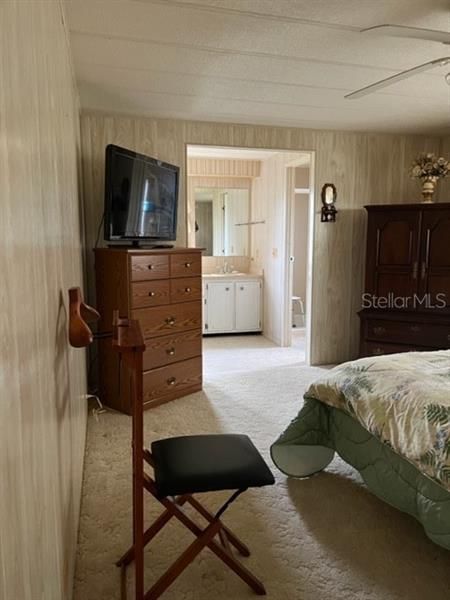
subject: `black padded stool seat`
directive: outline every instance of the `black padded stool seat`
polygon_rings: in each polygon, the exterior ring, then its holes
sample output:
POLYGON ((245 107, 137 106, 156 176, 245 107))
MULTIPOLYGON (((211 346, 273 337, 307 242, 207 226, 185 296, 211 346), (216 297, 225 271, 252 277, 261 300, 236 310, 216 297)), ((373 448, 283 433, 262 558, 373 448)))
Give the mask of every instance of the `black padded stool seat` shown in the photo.
POLYGON ((242 490, 253 487, 260 487, 274 484, 274 478, 266 463, 248 436, 232 434, 218 434, 216 435, 200 435, 176 437, 156 441, 151 444, 151 451, 154 461, 155 481, 158 494, 162 497, 225 490, 242 490))

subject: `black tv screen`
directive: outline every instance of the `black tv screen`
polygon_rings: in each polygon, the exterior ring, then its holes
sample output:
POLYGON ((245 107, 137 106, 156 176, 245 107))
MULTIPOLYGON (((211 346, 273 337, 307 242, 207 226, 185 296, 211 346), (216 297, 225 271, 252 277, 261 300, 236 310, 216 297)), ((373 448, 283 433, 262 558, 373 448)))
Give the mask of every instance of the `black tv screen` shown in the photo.
POLYGON ((177 167, 114 145, 108 145, 106 149, 105 194, 105 215, 104 234, 105 240, 175 240, 176 235, 179 168, 177 167))

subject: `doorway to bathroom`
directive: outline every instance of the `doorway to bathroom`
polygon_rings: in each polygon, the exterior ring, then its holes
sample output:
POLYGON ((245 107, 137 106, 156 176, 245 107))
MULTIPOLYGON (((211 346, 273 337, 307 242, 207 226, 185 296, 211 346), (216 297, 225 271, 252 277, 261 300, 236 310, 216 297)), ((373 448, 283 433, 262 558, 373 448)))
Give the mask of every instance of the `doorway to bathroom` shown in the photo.
POLYGON ((314 211, 309 210, 313 198, 309 178, 313 169, 311 152, 191 145, 187 145, 187 227, 189 245, 206 248, 202 260, 204 283, 204 315, 203 330, 205 341, 213 336, 228 336, 224 342, 219 338, 207 343, 231 345, 242 342, 241 336, 245 335, 250 342, 259 333, 274 345, 291 350, 294 362, 305 362, 309 356, 310 334, 309 302, 312 253, 310 221, 314 211))

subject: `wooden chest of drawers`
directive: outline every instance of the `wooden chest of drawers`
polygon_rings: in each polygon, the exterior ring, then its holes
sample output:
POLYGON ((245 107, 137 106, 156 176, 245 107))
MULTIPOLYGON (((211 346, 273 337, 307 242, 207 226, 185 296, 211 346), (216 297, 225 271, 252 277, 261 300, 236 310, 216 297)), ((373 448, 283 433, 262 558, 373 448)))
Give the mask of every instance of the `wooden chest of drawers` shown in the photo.
POLYGON ((364 311, 360 313, 361 323, 361 356, 372 356, 409 351, 420 351, 444 349, 450 349, 450 319, 445 315, 439 316, 432 314, 409 313, 385 312, 381 317, 378 311, 364 311))
MULTIPOLYGON (((119 309, 121 316, 139 319, 146 344, 143 375, 144 407, 148 408, 199 390, 202 386, 202 358, 201 249, 141 250, 118 247, 95 249, 97 307, 102 317, 99 326, 101 332, 111 331, 113 309, 119 309)), ((100 396, 104 404, 128 414, 131 413, 128 374, 119 364, 117 354, 113 352, 110 339, 99 340, 99 372, 100 396)))
POLYGON ((361 323, 360 356, 368 356, 418 350, 450 349, 450 255, 449 251, 450 225, 450 203, 374 205, 366 207, 368 214, 365 293, 363 297, 363 309, 359 314, 361 323))

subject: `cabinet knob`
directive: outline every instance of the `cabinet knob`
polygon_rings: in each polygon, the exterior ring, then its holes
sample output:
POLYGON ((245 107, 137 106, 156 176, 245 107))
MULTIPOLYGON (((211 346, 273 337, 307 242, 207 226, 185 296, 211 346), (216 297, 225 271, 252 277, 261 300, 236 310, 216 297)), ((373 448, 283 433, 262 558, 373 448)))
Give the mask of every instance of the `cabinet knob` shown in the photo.
POLYGON ((385 333, 386 333, 386 328, 381 326, 377 326, 373 328, 373 332, 377 335, 381 335, 385 333))
POLYGON ((231 288, 227 287, 226 286, 225 291, 229 291, 229 289, 231 288))
POLYGON ((376 348, 375 347, 372 351, 372 354, 375 355, 382 355, 383 353, 383 352, 382 348, 378 348, 380 347, 376 348))
POLYGON ((148 294, 149 297, 153 297, 155 296, 155 292, 154 291, 150 291, 148 294))
POLYGON ((171 386, 175 385, 176 383, 176 378, 174 377, 170 377, 172 378, 167 379, 167 384, 171 386))
POLYGON ((172 347, 168 349, 167 348, 166 353, 170 356, 176 355, 175 354, 175 349, 176 348, 172 347))
POLYGON ((148 264, 148 268, 149 270, 153 270, 154 269, 154 265, 152 264, 148 264))
POLYGON ((243 291, 244 289, 243 285, 242 287, 241 285, 240 290, 243 291))
POLYGON ((185 265, 186 268, 190 268, 192 263, 188 262, 186 262, 185 265))
POLYGON ((190 287, 186 287, 185 290, 186 293, 190 293, 191 292, 191 288, 190 287))
POLYGON ((414 333, 419 333, 421 330, 420 326, 414 325, 410 327, 410 331, 414 333))
POLYGON ((172 317, 167 317, 165 320, 166 324, 172 326, 174 325, 176 320, 175 317, 171 316, 172 317))

